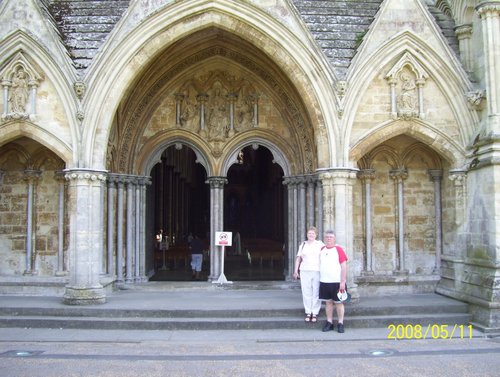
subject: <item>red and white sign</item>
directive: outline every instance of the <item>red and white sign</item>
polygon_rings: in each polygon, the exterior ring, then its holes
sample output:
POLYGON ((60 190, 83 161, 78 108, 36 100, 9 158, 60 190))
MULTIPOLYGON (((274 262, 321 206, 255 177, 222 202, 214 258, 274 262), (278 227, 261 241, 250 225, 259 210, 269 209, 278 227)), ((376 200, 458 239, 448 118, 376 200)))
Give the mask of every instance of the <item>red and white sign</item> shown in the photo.
POLYGON ((215 240, 215 244, 218 246, 232 246, 232 232, 216 232, 215 240))

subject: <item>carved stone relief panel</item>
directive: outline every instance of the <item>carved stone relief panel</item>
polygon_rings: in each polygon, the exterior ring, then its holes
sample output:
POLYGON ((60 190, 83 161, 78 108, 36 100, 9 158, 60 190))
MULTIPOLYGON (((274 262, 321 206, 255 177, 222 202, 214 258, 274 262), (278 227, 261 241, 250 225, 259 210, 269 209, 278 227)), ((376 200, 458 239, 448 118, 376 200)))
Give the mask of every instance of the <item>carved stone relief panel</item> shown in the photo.
POLYGON ((213 157, 217 158, 221 156, 225 145, 233 136, 252 130, 269 130, 269 141, 276 137, 276 141, 290 143, 289 148, 297 151, 295 164, 300 167, 300 171, 309 172, 313 171, 315 165, 313 132, 306 121, 298 100, 277 76, 252 60, 237 52, 217 46, 206 49, 179 61, 137 97, 124 102, 123 113, 117 126, 119 135, 117 148, 118 170, 126 172, 134 165, 134 154, 132 150, 140 151, 142 147, 153 139, 158 140, 167 131, 181 130, 196 134, 208 142, 213 157), (187 73, 194 64, 199 67, 187 73))
POLYGON ((258 125, 258 101, 259 95, 254 86, 247 80, 225 71, 215 70, 189 80, 182 85, 174 94, 176 101, 176 125, 191 131, 199 133, 202 137, 206 137, 209 142, 221 142, 232 136, 237 132, 249 129, 258 125))

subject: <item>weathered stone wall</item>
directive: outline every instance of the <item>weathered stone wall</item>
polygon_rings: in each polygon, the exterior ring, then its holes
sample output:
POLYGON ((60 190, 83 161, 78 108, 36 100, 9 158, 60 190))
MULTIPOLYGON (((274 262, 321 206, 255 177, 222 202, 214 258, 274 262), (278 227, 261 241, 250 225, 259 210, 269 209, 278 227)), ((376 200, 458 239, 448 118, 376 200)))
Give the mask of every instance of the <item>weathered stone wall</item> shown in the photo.
POLYGON ((0 168, 3 172, 3 181, 0 185, 0 247, 0 275, 21 275, 32 268, 37 275, 44 276, 53 276, 58 269, 58 262, 57 258, 58 244, 59 183, 55 177, 57 172, 62 166, 62 161, 51 152, 42 148, 38 144, 23 138, 20 143, 11 143, 0 148, 0 168), (27 169, 38 172, 30 180, 33 186, 32 260, 31 266, 27 266, 26 256, 27 240, 28 208, 28 181, 27 169))
MULTIPOLYGON (((429 156, 435 153, 422 146, 405 159, 406 151, 410 150, 415 141, 407 137, 397 137, 377 147, 377 151, 367 155, 370 159, 370 168, 375 170, 375 177, 371 182, 372 220, 372 267, 375 275, 391 275, 400 269, 399 263, 398 204, 398 190, 397 183, 391 176, 391 171, 399 166, 390 165, 396 163, 406 170, 407 176, 403 179, 404 237, 405 270, 410 274, 429 275, 435 272, 436 258, 435 187, 429 175, 429 169, 437 169, 441 166, 430 166, 429 156)), ((365 202, 363 182, 358 180, 354 193, 354 215, 355 255, 361 260, 365 261, 366 247, 364 241, 366 232, 364 208, 365 202)), ((360 274, 362 265, 358 263, 356 274, 360 274)))

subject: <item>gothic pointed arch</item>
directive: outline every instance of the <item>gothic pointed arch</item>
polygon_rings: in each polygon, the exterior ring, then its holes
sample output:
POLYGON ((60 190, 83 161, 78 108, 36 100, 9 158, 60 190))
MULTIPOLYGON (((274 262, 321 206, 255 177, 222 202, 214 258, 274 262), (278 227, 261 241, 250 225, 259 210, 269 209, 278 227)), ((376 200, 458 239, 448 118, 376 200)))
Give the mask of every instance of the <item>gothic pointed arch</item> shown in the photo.
MULTIPOLYGON (((103 47, 105 52, 88 72, 89 80, 97 84, 85 100, 85 107, 97 108, 92 117, 83 121, 90 126, 85 128, 85 158, 98 165, 102 163, 104 142, 100 139, 110 134, 113 114, 120 111, 120 105, 126 102, 125 97, 117 98, 115 93, 127 93, 127 97, 135 91, 135 83, 158 76, 159 65, 154 68, 154 62, 163 61, 173 75, 175 70, 185 70, 194 64, 212 56, 223 57, 251 70, 279 92, 286 106, 293 106, 290 110, 291 124, 299 128, 303 124, 309 135, 304 136, 313 159, 319 154, 326 157, 319 161, 312 161, 307 170, 314 170, 318 163, 329 167, 336 149, 333 142, 336 122, 335 109, 331 106, 339 101, 329 83, 332 71, 317 51, 298 56, 291 56, 292 49, 285 48, 290 43, 302 43, 274 19, 256 9, 249 3, 241 2, 241 7, 231 14, 221 11, 228 1, 220 0, 203 5, 198 11, 197 23, 191 29, 181 28, 177 21, 189 19, 192 15, 185 10, 190 6, 186 3, 160 9, 151 15, 149 20, 135 28, 124 28, 121 36, 117 30, 113 45, 103 47), (197 41, 203 47, 203 39, 215 34, 220 36, 219 47, 198 48, 199 53, 175 57, 167 54, 187 40, 197 41), (109 67, 112 60, 113 69, 107 71, 106 78, 95 81, 101 67, 109 67), (94 103, 98 93, 110 99, 105 110, 100 103, 94 103), (271 62, 271 56, 274 67, 271 71, 259 64, 264 58, 271 62), (251 9, 256 12, 247 13, 239 19, 239 13, 251 9), (311 77, 311 66, 321 77, 311 77), (286 78, 287 83, 276 82, 276 77, 286 78), (174 61, 183 62, 175 67, 169 65, 174 61), (315 145, 325 150, 318 154, 315 145), (273 33, 264 32, 272 25, 273 33), (240 41, 230 46, 225 42, 240 41), (141 70, 133 69, 140 62, 141 70), (295 99, 288 95, 294 91, 295 99), (318 95, 320 85, 322 95, 318 95), (320 137, 322 142, 316 143, 320 137), (244 50, 245 54, 237 53, 244 50)), ((176 88, 184 88, 185 81, 176 88)), ((190 86, 191 91, 197 86, 190 86)))
POLYGON ((370 119, 381 119, 377 122, 365 122, 362 111, 347 114, 345 134, 346 138, 345 148, 351 162, 359 158, 359 146, 365 143, 371 135, 378 134, 382 131, 392 135, 404 132, 419 135, 417 139, 432 144, 433 148, 440 149, 442 154, 461 164, 465 158, 465 149, 473 137, 473 126, 478 120, 478 114, 467 104, 466 92, 472 89, 471 85, 464 75, 457 75, 462 69, 454 70, 449 67, 445 60, 441 57, 420 38, 412 33, 406 31, 399 34, 373 53, 356 70, 356 76, 352 78, 353 84, 346 96, 346 101, 355 108, 362 109, 375 89, 386 88, 385 109, 379 108, 371 114, 370 119), (404 82, 395 82, 395 72, 401 72, 405 69, 411 74, 415 89, 411 94, 414 107, 409 111, 399 111, 397 102, 404 93, 393 87, 404 87, 404 82), (438 97, 434 94, 431 102, 428 93, 440 93, 438 97), (437 111, 438 106, 440 118, 433 116, 437 111), (381 67, 375 71, 373 67, 381 67), (439 126, 432 122, 440 122, 439 126), (379 76, 384 74, 384 80, 379 76))
MULTIPOLYGON (((76 165, 78 160, 78 141, 80 137, 80 132, 78 114, 78 102, 77 95, 72 84, 77 81, 74 71, 69 62, 49 52, 46 47, 22 30, 16 30, 5 37, 3 42, 0 46, 0 68, 4 74, 20 68, 27 72, 30 79, 29 84, 34 91, 35 98, 30 99, 33 112, 28 120, 39 129, 48 134, 55 135, 65 147, 58 147, 60 157, 67 152, 61 153, 62 149, 70 149, 70 158, 64 157, 64 159, 69 165, 76 165), (53 113, 59 115, 51 118, 46 118, 47 113, 43 111, 36 111, 42 107, 53 106, 53 113), (37 94, 43 92, 43 97, 37 94)), ((10 125, 9 120, 5 116, 0 127, 6 127, 10 125)), ((43 144, 43 140, 36 140, 43 144)))
POLYGON ((0 130, 2 131, 2 143, 5 144, 18 138, 22 137, 26 137, 34 140, 40 144, 51 150, 67 164, 71 163, 72 159, 72 149, 62 140, 52 133, 37 124, 27 121, 22 121, 19 120, 15 121, 11 121, 0 126, 0 130))
POLYGON ((422 121, 416 121, 410 122, 397 120, 382 123, 375 126, 359 139, 352 147, 350 154, 350 159, 357 161, 366 153, 364 152, 371 150, 382 143, 398 135, 407 135, 427 145, 443 156, 452 164, 459 167, 465 164, 465 149, 458 144, 442 131, 431 125, 422 121))
MULTIPOLYGON (((124 98, 119 108, 108 148, 115 158, 114 165, 119 172, 134 172, 136 156, 140 155, 148 138, 157 139, 166 132, 173 134, 177 133, 198 140, 206 149, 214 167, 219 166, 228 144, 240 137, 247 138, 251 135, 260 135, 264 139, 277 140, 293 153, 287 153, 294 158, 293 167, 297 174, 312 173, 318 166, 315 150, 315 133, 304 105, 289 79, 278 70, 275 64, 253 47, 235 36, 217 29, 207 29, 200 35, 193 35, 165 51, 166 56, 176 56, 175 62, 168 64, 159 64, 163 59, 151 63, 149 75, 138 83, 131 95, 124 98)), ((221 174, 216 168, 214 174, 221 174)))
POLYGON ((254 149, 258 149, 261 146, 265 147, 271 152, 273 159, 273 163, 278 164, 281 168, 286 176, 291 174, 292 168, 290 165, 289 158, 273 143, 263 138, 253 137, 252 138, 242 141, 231 147, 231 148, 223 164, 221 171, 223 176, 226 176, 229 170, 232 165, 241 163, 241 156, 240 154, 243 149, 250 146, 254 149))
POLYGON ((214 169, 207 157, 207 149, 202 140, 197 140, 181 132, 163 134, 151 140, 145 145, 136 162, 137 167, 133 169, 140 173, 140 174, 149 175, 155 164, 161 162, 161 157, 163 152, 170 147, 173 146, 177 149, 182 149, 184 146, 190 148, 196 154, 196 162, 202 165, 207 173, 207 177, 213 175, 214 169))

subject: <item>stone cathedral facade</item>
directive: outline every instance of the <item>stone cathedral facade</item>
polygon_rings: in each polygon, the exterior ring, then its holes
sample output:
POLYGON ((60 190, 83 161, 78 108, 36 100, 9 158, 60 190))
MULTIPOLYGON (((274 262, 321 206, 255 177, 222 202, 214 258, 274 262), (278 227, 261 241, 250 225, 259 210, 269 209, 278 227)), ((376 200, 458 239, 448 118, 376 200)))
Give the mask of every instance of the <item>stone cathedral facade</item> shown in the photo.
MULTIPOLYGON (((208 281, 221 274, 220 250, 214 244, 215 233, 237 218, 239 192, 247 192, 241 183, 229 194, 233 168, 254 156, 269 155, 270 166, 253 179, 266 182, 279 177, 262 211, 282 233, 284 263, 278 267, 285 281, 292 275, 295 252, 309 225, 316 225, 321 231, 333 228, 349 256, 349 285, 355 298, 368 294, 434 291, 470 303, 474 322, 485 328, 500 328, 500 0, 107 0, 98 1, 0 0, 0 77, 0 285, 2 292, 47 293, 51 287, 60 287, 66 304, 105 303, 107 291, 118 284, 146 284, 154 271, 155 216, 166 220, 171 244, 188 228, 188 204, 198 199, 186 190, 195 175, 193 166, 201 169, 207 193, 206 229, 210 242, 208 281)), ((256 207, 255 201, 245 200, 240 208, 256 207)))

